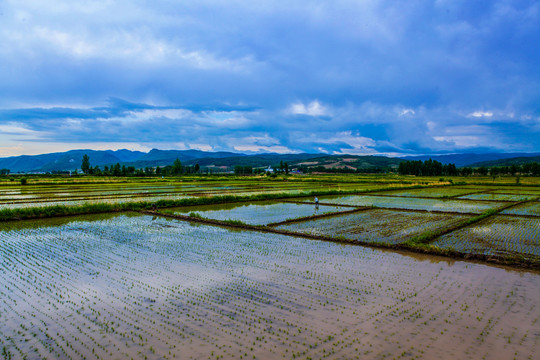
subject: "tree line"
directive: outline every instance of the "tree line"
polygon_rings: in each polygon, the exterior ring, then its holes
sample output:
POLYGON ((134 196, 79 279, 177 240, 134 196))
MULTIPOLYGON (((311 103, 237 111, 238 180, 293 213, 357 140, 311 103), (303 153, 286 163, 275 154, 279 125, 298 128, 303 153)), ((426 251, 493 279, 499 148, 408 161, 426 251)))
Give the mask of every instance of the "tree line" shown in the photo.
MULTIPOLYGON (((201 171, 199 164, 196 164, 192 166, 184 166, 178 158, 174 161, 172 165, 152 167, 136 168, 133 166, 120 165, 119 163, 109 166, 105 165, 102 170, 99 166, 91 166, 89 157, 85 154, 82 160, 81 169, 83 173, 88 175, 103 176, 173 176, 187 174, 199 174, 201 171)), ((211 173, 211 170, 207 169, 207 173, 211 173)))
POLYGON ((487 176, 510 175, 515 176, 517 175, 540 176, 540 163, 534 162, 519 165, 483 167, 468 167, 458 168, 453 164, 443 164, 435 160, 430 159, 425 161, 407 161, 401 162, 398 168, 398 174, 403 175, 430 176, 467 176, 474 175, 487 176))
POLYGON ((398 173, 401 175, 430 176, 454 176, 461 175, 461 171, 457 169, 455 164, 442 164, 441 162, 434 160, 430 159, 425 161, 420 160, 414 161, 405 161, 400 163, 398 169, 398 173))

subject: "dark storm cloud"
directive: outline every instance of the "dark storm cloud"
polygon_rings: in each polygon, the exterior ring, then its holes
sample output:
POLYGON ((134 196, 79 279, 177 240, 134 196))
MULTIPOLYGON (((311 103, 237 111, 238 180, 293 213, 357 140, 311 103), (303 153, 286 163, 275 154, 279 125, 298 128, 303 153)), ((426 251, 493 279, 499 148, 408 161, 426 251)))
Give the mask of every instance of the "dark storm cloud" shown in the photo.
POLYGON ((128 2, 8 1, 1 4, 0 97, 0 156, 22 153, 29 142, 84 143, 132 143, 150 147, 194 147, 218 150, 268 151, 313 151, 393 154, 490 150, 540 151, 539 131, 540 53, 540 4, 531 0, 461 1, 341 1, 266 1, 128 2), (10 146, 23 139, 19 147, 10 146))

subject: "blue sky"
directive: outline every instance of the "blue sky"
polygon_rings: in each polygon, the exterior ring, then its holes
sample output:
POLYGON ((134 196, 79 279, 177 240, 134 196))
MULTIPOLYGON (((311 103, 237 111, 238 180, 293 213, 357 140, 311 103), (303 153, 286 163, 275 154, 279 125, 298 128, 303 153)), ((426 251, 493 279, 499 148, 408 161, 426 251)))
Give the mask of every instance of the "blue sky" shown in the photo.
POLYGON ((420 0, 400 1, 376 0, 290 1, 209 1, 114 0, 58 1, 2 0, 0 10, 0 157, 80 149, 198 149, 210 151, 259 152, 310 152, 399 155, 468 152, 540 152, 540 2, 531 0, 420 0))

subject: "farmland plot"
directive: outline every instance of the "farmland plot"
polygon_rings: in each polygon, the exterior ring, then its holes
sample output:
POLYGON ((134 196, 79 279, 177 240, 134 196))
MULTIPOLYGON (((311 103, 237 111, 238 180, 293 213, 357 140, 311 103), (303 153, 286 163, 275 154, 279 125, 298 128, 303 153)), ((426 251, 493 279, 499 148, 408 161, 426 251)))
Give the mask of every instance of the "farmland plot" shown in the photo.
POLYGON ((524 204, 506 209, 501 212, 503 214, 526 215, 527 216, 539 216, 540 218, 540 204, 539 200, 534 202, 528 202, 524 204))
POLYGON ((0 209, 10 209, 59 205, 74 206, 104 202, 113 204, 118 203, 146 201, 153 202, 161 200, 177 200, 192 197, 208 197, 228 195, 246 196, 264 194, 288 193, 292 195, 310 191, 325 190, 351 190, 356 189, 360 191, 376 188, 382 186, 378 184, 337 184, 312 182, 304 183, 297 183, 262 181, 247 181, 241 182, 227 181, 222 184, 217 182, 171 183, 166 182, 144 183, 128 183, 124 184, 112 183, 101 184, 51 185, 45 186, 41 185, 20 187, 10 186, 0 188, 0 209))
POLYGON ((432 199, 414 198, 403 197, 403 198, 394 197, 353 195, 351 196, 326 196, 320 198, 321 203, 341 205, 366 206, 374 206, 382 208, 408 209, 417 210, 468 213, 474 213, 478 214, 489 209, 494 209, 505 205, 505 203, 462 200, 432 199))
POLYGON ((374 209, 356 213, 336 216, 330 218, 318 219, 279 226, 278 229, 337 238, 341 237, 352 240, 358 240, 366 242, 387 243, 393 244, 405 242, 415 235, 419 235, 429 230, 434 231, 457 224, 471 216, 439 213, 423 213, 378 209, 374 209))
POLYGON ((519 201, 530 200, 538 198, 538 195, 523 194, 511 194, 489 193, 483 193, 479 194, 473 194, 460 197, 458 198, 461 199, 481 200, 500 201, 519 201))
POLYGON ((45 200, 37 202, 16 202, 0 204, 0 210, 6 208, 12 209, 32 207, 43 207, 59 205, 68 206, 76 206, 88 204, 98 204, 100 203, 115 204, 144 201, 149 202, 155 202, 161 200, 177 200, 191 198, 195 196, 183 195, 175 195, 167 196, 159 195, 157 196, 134 197, 132 196, 107 198, 95 197, 76 200, 45 200))
POLYGON ((0 232, 0 345, 4 355, 15 358, 102 359, 116 358, 185 359, 215 358, 256 359, 328 358, 333 359, 404 357, 432 359, 481 358, 533 358, 538 352, 538 322, 540 318, 540 274, 533 272, 520 272, 427 256, 405 256, 397 253, 271 234, 237 231, 145 216, 122 216, 92 221, 74 221, 55 226, 10 226, 0 232))
POLYGON ((323 214, 350 210, 350 208, 335 206, 327 206, 321 205, 317 208, 315 205, 307 204, 276 202, 260 202, 248 204, 244 203, 221 205, 211 205, 196 207, 187 207, 168 210, 178 214, 185 215, 194 212, 204 217, 217 220, 236 220, 253 225, 265 225, 280 222, 287 220, 323 214))
POLYGON ((504 188, 491 191, 494 193, 509 194, 520 194, 533 195, 540 196, 540 190, 536 187, 526 187, 516 188, 511 187, 507 188, 504 188))
POLYGON ((413 189, 405 190, 387 191, 379 193, 374 193, 380 195, 387 195, 409 197, 426 197, 430 198, 451 197, 480 192, 487 190, 483 188, 478 188, 472 189, 468 188, 446 187, 436 187, 432 188, 413 189))
POLYGON ((532 218, 524 218, 509 216, 500 215, 494 216, 472 226, 455 231, 445 235, 433 242, 433 245, 443 248, 453 249, 461 252, 491 255, 519 255, 533 259, 540 260, 540 217, 536 219, 532 218))

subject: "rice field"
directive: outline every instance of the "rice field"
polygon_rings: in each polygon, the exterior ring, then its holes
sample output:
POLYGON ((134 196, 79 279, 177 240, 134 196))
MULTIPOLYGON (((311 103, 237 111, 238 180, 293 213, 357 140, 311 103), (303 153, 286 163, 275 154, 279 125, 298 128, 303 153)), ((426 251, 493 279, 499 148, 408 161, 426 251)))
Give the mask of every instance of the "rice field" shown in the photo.
POLYGON ((75 206, 100 202, 111 203, 119 203, 143 201, 176 200, 194 197, 207 197, 229 195, 247 196, 261 194, 281 193, 285 192, 292 195, 312 191, 322 190, 367 191, 381 187, 381 184, 346 184, 318 182, 303 183, 275 182, 260 180, 262 181, 198 182, 178 182, 174 183, 166 182, 138 183, 117 183, 93 184, 54 185, 0 186, 0 209, 38 207, 60 205, 75 206))
POLYGON ((330 218, 312 220, 279 226, 278 229, 328 237, 334 237, 367 242, 393 244, 402 243, 427 231, 436 231, 456 224, 470 217, 466 215, 462 215, 439 213, 410 212, 384 209, 373 209, 355 213, 335 216, 330 218))
POLYGON ((472 194, 464 196, 459 197, 458 199, 484 200, 495 201, 509 201, 513 202, 520 201, 532 200, 538 198, 539 195, 528 194, 524 193, 518 194, 511 194, 489 193, 483 193, 479 194, 472 194))
POLYGON ((500 213, 504 214, 530 216, 536 216, 540 217, 540 203, 539 201, 535 201, 533 202, 528 202, 524 204, 504 210, 500 213))
POLYGON ((380 195, 395 196, 412 197, 416 197, 423 198, 421 197, 434 198, 441 198, 456 197, 470 194, 474 193, 483 192, 489 190, 488 188, 478 188, 440 187, 431 187, 433 188, 418 189, 402 190, 386 191, 382 193, 374 193, 380 195))
POLYGON ((142 215, 114 215, 47 225, 44 220, 37 228, 32 221, 2 225, 0 233, 0 346, 5 358, 107 359, 111 358, 188 359, 303 359, 460 358, 534 358, 538 350, 538 322, 540 318, 540 277, 538 273, 517 271, 423 255, 406 255, 392 252, 260 232, 237 231, 142 215))
POLYGON ((517 255, 532 258, 540 258, 540 217, 535 219, 501 215, 492 217, 472 226, 444 235, 432 244, 436 246, 468 253, 476 253, 490 255, 515 256, 517 255))
POLYGON ((186 207, 166 210, 175 214, 186 215, 194 213, 200 216, 211 219, 224 221, 229 220, 234 220, 253 225, 266 225, 299 218, 315 216, 330 213, 336 213, 342 211, 349 211, 352 209, 345 207, 321 205, 317 207, 311 204, 277 202, 271 201, 266 202, 211 205, 196 207, 186 207))
POLYGON ((424 359, 499 358, 533 359, 540 350, 540 188, 536 186, 497 186, 492 183, 414 188, 377 176, 342 182, 332 180, 354 178, 324 177, 324 181, 241 180, 219 181, 162 181, 95 184, 0 185, 0 210, 36 208, 62 204, 75 208, 98 203, 118 204, 183 199, 215 200, 222 195, 289 194, 292 198, 260 202, 246 197, 243 202, 158 209, 150 215, 135 212, 98 214, 22 221, 0 221, 0 349, 3 359, 424 359), (481 255, 486 259, 512 259, 531 268, 525 271, 411 252, 419 238, 421 251, 450 250, 452 254, 481 255), (320 206, 315 206, 313 196, 299 198, 294 195, 338 189, 347 194, 319 196, 320 206), (189 215, 189 221, 168 218, 168 214, 189 215), (204 218, 222 222, 220 226, 204 224, 204 218), (362 243, 370 247, 349 244, 362 243))
POLYGON ((432 199, 405 197, 395 197, 364 195, 349 195, 345 196, 325 196, 320 198, 321 203, 338 205, 363 206, 373 206, 383 208, 389 208, 409 210, 416 210, 467 213, 478 214, 489 209, 495 209, 506 204, 502 202, 496 202, 461 200, 445 199, 432 199))

